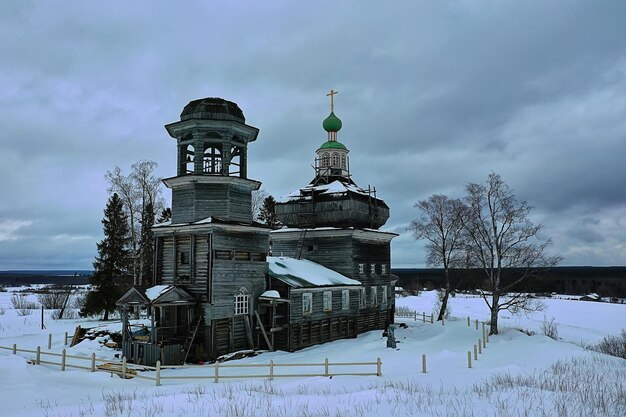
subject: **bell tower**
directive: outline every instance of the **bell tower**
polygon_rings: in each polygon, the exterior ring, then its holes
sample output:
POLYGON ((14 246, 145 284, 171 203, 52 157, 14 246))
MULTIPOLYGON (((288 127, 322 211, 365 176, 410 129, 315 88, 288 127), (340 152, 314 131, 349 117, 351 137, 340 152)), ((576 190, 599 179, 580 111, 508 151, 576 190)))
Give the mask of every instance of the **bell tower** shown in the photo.
POLYGON ((191 101, 184 107, 179 121, 165 126, 170 136, 177 140, 177 176, 163 180, 166 186, 172 190, 172 224, 191 223, 210 218, 249 224, 252 222, 251 201, 251 192, 260 188, 261 183, 247 178, 247 149, 248 143, 256 140, 259 129, 246 124, 243 113, 236 103, 219 98, 206 98, 191 101))

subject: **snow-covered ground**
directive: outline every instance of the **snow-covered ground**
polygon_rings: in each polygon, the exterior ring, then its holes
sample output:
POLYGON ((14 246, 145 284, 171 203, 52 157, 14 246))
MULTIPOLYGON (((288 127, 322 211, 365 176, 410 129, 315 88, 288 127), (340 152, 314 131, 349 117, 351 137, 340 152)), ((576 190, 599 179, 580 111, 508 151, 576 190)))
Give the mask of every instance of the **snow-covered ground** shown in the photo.
MULTIPOLYGON (((481 336, 481 328, 467 327, 466 318, 487 320, 488 312, 482 298, 458 296, 450 299, 453 318, 443 325, 405 319, 396 319, 408 327, 396 329, 397 349, 388 349, 380 331, 366 333, 355 339, 337 341, 291 353, 269 352, 235 362, 248 364, 322 362, 327 358, 332 362, 382 361, 382 377, 339 376, 268 380, 259 379, 235 382, 204 380, 164 380, 161 387, 154 386, 154 382, 136 378, 126 380, 104 373, 73 369, 61 373, 58 366, 27 364, 34 355, 0 349, 1 415, 15 416, 322 416, 626 416, 626 361, 586 350, 578 345, 596 343, 606 335, 616 335, 626 327, 626 305, 545 298, 545 310, 528 316, 515 316, 503 311, 500 322, 501 334, 493 337, 471 370, 467 368, 467 353, 481 336), (542 321, 553 319, 558 325, 559 341, 542 335, 542 321), (421 373, 421 354, 427 355, 427 373, 421 373)), ((40 313, 20 317, 10 304, 11 291, 0 294, 0 345, 32 349, 47 346, 48 333, 54 334, 52 351, 61 352, 64 332, 73 333, 75 326, 119 328, 119 323, 84 320, 52 320, 47 310, 44 331, 40 327, 40 313)), ((397 298, 397 306, 431 313, 436 297, 435 292, 424 292, 420 296, 397 298)), ((113 358, 117 352, 101 345, 102 338, 67 349, 69 354, 113 358)), ((167 376, 212 375, 211 365, 163 371, 167 376)))

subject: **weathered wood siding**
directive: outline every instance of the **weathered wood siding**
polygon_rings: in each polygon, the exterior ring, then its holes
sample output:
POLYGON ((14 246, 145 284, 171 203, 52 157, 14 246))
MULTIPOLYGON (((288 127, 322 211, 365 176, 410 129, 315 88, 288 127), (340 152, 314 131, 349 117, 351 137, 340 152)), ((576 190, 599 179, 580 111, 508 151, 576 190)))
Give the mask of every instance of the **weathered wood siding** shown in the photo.
POLYGON ((177 187, 172 190, 172 223, 189 223, 210 217, 214 217, 230 221, 251 222, 252 217, 251 208, 251 191, 236 184, 214 184, 193 183, 177 187))

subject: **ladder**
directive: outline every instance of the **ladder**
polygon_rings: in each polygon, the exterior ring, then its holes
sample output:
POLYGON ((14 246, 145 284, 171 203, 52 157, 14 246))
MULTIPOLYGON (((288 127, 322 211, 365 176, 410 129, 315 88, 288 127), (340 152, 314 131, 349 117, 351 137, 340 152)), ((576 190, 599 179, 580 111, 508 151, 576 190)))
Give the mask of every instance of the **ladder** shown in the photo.
POLYGON ((190 331, 187 337, 184 342, 182 350, 183 351, 185 352, 184 359, 183 359, 181 364, 183 365, 185 364, 192 346, 195 338, 199 329, 201 323, 202 317, 199 317, 194 327, 193 331, 190 331))
POLYGON ((301 231, 298 243, 295 252, 295 258, 297 259, 301 259, 304 243, 307 231, 308 230, 304 227, 301 231))

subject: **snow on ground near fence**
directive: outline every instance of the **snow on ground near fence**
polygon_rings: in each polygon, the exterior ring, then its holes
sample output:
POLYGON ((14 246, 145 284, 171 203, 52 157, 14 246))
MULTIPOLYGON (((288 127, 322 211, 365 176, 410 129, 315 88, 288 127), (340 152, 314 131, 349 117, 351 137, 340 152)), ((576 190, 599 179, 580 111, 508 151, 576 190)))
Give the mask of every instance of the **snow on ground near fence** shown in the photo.
MULTIPOLYGON (((369 332, 354 339, 336 341, 292 353, 270 352, 230 363, 252 364, 279 363, 322 363, 326 357, 332 362, 374 362, 378 356, 382 361, 382 377, 350 377, 262 380, 228 382, 165 380, 160 388, 151 381, 136 379, 126 380, 104 373, 72 369, 62 372, 54 365, 30 365, 26 361, 35 355, 0 350, 0 373, 3 383, 0 395, 3 416, 152 416, 401 416, 492 415, 496 416, 537 415, 556 415, 565 409, 567 416, 623 416, 626 411, 626 404, 601 399, 625 393, 626 361, 586 351, 570 341, 593 343, 626 327, 626 305, 551 299, 544 300, 547 310, 524 317, 502 313, 501 334, 493 337, 471 370, 467 368, 467 353, 481 336, 481 328, 467 327, 466 316, 485 321, 489 315, 481 298, 451 297, 453 321, 431 324, 404 318, 396 320, 409 327, 396 329, 397 350, 388 349, 380 331, 369 332), (562 340, 556 341, 541 335, 543 317, 555 317, 562 340), (427 374, 421 373, 421 354, 427 354, 427 374), (584 391, 571 388, 577 379, 584 383, 584 391), (564 380, 568 380, 569 392, 558 391, 564 380), (517 327, 536 332, 532 337, 518 331, 517 327), (501 389, 495 388, 490 383, 495 376, 501 389)), ((0 293, 0 304, 6 312, 0 316, 0 345, 9 346, 15 343, 21 348, 47 347, 48 334, 53 333, 53 353, 62 351, 64 332, 72 333, 78 323, 83 327, 105 326, 110 329, 119 329, 120 323, 103 323, 92 320, 53 320, 47 317, 45 331, 39 328, 39 311, 21 318, 10 306, 10 293, 0 293)), ((436 296, 434 292, 426 292, 417 297, 397 298, 397 305, 431 313, 436 296)), ((113 359, 116 351, 103 347, 96 339, 68 349, 68 354, 89 356, 95 351, 98 357, 113 359)), ((164 370, 163 376, 212 375, 213 366, 197 366, 186 369, 164 370)))

